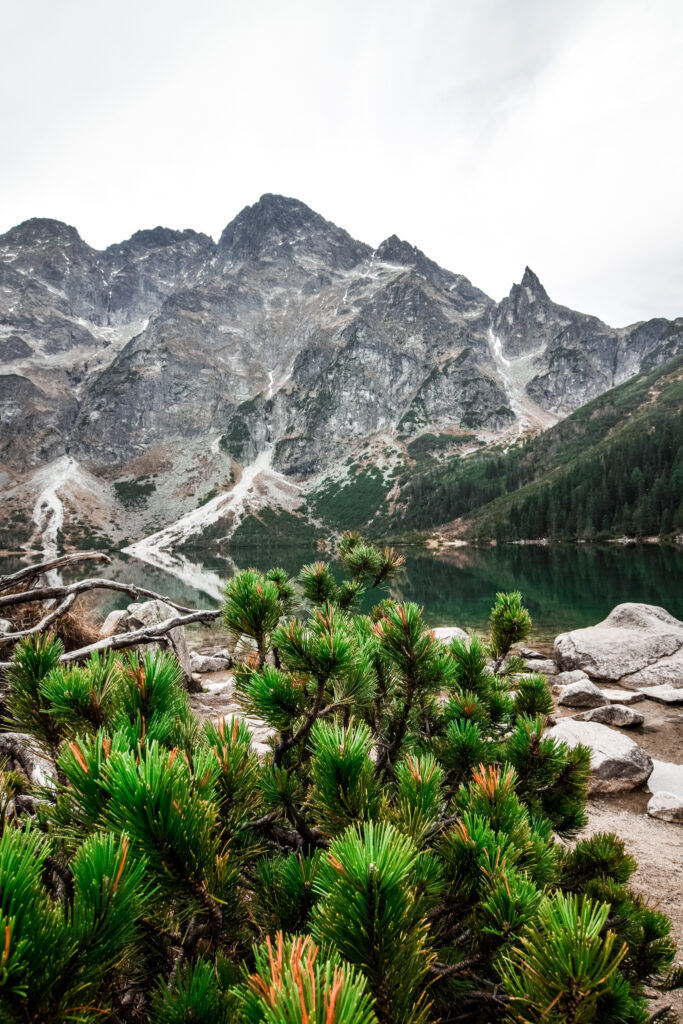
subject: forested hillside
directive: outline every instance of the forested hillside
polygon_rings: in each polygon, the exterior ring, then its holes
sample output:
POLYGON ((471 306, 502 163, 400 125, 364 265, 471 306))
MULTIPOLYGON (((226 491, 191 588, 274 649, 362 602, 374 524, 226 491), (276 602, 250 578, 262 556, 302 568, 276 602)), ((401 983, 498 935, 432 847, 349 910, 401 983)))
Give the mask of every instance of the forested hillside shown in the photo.
POLYGON ((518 447, 437 465, 411 476, 403 487, 393 525, 398 530, 425 529, 452 523, 454 532, 476 537, 510 540, 541 537, 590 539, 618 535, 668 535, 683 528, 683 358, 678 357, 646 375, 641 375, 591 402, 545 433, 518 447))

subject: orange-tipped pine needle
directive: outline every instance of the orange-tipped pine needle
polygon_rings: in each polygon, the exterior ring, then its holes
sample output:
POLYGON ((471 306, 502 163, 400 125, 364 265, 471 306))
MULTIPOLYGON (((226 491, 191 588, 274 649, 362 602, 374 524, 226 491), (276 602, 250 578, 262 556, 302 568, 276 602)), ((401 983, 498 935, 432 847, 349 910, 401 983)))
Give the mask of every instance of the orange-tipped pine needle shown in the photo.
POLYGON ((129 842, 128 837, 124 836, 122 844, 123 851, 120 864, 113 886, 113 891, 116 891, 120 881, 125 865, 127 858, 129 846, 129 842))
POLYGON ((73 741, 69 743, 69 747, 82 769, 86 774, 89 773, 89 767, 78 744, 73 741))

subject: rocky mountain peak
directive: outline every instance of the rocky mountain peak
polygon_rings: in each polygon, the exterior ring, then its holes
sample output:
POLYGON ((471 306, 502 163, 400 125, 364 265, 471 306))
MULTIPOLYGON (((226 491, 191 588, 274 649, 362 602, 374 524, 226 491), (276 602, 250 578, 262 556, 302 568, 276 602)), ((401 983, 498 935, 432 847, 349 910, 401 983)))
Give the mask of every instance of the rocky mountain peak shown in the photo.
POLYGON ((531 295, 536 299, 541 299, 548 300, 548 296, 537 275, 527 266, 526 266, 520 287, 526 290, 528 300, 532 302, 531 295))
POLYGON ((137 252, 146 250, 168 248, 175 245, 187 242, 195 242, 213 247, 213 241, 209 236, 191 229, 181 230, 170 229, 158 225, 155 229, 145 229, 135 232, 130 238, 123 242, 109 247, 108 251, 115 252, 124 249, 132 250, 137 252))
POLYGON ((326 220, 301 201, 275 194, 265 194, 254 204, 245 208, 225 227, 218 244, 218 252, 230 261, 238 261, 289 256, 294 251, 302 251, 323 258, 328 265, 350 267, 368 256, 370 247, 353 239, 347 232, 326 220))
POLYGON ((420 250, 406 241, 401 240, 395 233, 382 242, 376 251, 375 255, 378 259, 403 265, 413 265, 426 258, 420 250))
POLYGON ((255 204, 245 207, 225 228, 219 241, 219 250, 238 256, 248 257, 254 255, 259 255, 270 246, 285 240, 291 241, 302 233, 310 233, 321 228, 326 222, 303 203, 297 200, 272 194, 265 194, 255 204))
POLYGON ((376 259, 410 268, 434 286, 447 292, 450 299, 462 310, 474 311, 478 307, 484 308, 491 303, 488 297, 481 291, 472 285, 467 278, 444 269, 428 257, 418 248, 394 234, 382 242, 374 254, 376 259))
POLYGON ((33 248, 47 244, 61 246, 76 244, 80 246, 86 245, 75 228, 61 221, 50 218, 31 218, 12 228, 0 237, 0 246, 5 247, 17 246, 24 248, 33 248))

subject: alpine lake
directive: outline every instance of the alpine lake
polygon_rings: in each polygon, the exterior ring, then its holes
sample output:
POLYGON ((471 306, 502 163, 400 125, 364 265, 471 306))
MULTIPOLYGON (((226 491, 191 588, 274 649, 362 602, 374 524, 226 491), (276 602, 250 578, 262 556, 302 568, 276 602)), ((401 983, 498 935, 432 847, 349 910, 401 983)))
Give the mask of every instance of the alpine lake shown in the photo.
MULTIPOLYGON (((683 618, 683 547, 666 544, 607 544, 516 545, 447 547, 436 551, 416 547, 396 548, 405 558, 405 569, 383 590, 366 592, 359 610, 366 611, 383 596, 423 606, 425 621, 431 626, 455 625, 483 634, 497 591, 519 590, 534 622, 531 642, 546 648, 559 633, 597 623, 621 602, 639 602, 662 606, 677 618, 683 618)), ((253 547, 231 548, 229 557, 207 557, 193 550, 191 561, 184 557, 170 558, 162 568, 116 552, 110 566, 84 565, 68 579, 96 575, 129 582, 164 595, 179 604, 195 607, 219 608, 223 583, 239 570, 248 567, 264 570, 279 565, 295 578, 303 565, 318 559, 330 559, 330 555, 318 551, 313 547, 253 547)), ((97 617, 131 602, 127 596, 99 591, 97 597, 97 617)), ((13 571, 23 563, 14 558, 3 560, 0 571, 13 571)), ((331 560, 339 580, 343 575, 342 567, 331 560)))

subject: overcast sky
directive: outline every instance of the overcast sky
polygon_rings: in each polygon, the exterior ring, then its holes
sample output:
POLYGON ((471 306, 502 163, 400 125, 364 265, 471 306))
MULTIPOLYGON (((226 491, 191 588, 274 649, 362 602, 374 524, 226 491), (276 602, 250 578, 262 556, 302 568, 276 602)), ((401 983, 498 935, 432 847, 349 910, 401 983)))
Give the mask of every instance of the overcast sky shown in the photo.
POLYGON ((235 214, 267 191, 297 197, 373 246, 394 232, 499 300, 530 264, 556 301, 597 315, 617 326, 656 315, 683 316, 683 0, 182 0, 3 0, 0 111, 0 232, 33 215, 67 220, 91 244, 101 248, 147 226, 192 227, 216 236, 235 214))

